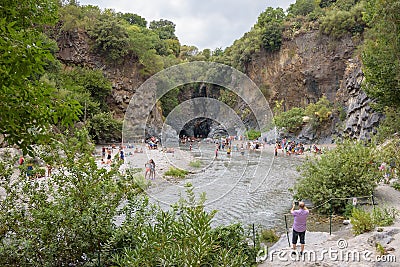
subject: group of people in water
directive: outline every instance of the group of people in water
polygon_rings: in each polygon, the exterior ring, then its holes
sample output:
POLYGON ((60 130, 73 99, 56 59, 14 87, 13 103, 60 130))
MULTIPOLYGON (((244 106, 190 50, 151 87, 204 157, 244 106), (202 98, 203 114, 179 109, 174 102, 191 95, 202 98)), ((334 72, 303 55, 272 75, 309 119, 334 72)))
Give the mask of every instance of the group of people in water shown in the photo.
POLYGON ((319 154, 322 153, 322 150, 314 144, 310 145, 307 149, 305 146, 302 142, 291 141, 286 139, 287 138, 283 138, 281 141, 277 141, 275 145, 274 154, 276 156, 278 156, 278 151, 280 150, 285 154, 289 156, 293 154, 296 155, 300 155, 304 154, 305 151, 308 151, 319 154))

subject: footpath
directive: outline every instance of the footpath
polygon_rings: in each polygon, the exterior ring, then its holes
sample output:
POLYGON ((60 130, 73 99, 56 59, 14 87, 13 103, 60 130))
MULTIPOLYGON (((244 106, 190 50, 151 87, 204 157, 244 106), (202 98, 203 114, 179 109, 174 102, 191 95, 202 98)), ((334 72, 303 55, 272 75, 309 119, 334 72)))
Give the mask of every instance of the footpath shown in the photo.
MULTIPOLYGON (((257 267, 278 266, 322 266, 326 267, 335 266, 349 266, 356 267, 375 266, 379 267, 388 266, 392 267, 400 266, 400 219, 398 214, 394 225, 386 227, 379 227, 382 231, 378 231, 378 227, 374 231, 355 236, 351 233, 351 225, 346 226, 343 230, 333 232, 331 236, 326 232, 306 232, 306 241, 305 252, 303 256, 297 255, 291 255, 292 250, 289 246, 286 234, 282 235, 279 241, 269 248, 267 253, 266 248, 258 254, 264 261, 257 267), (376 248, 376 243, 381 244, 387 251, 387 255, 380 255, 376 248)), ((392 207, 400 211, 400 192, 385 184, 381 184, 376 189, 375 194, 377 201, 379 207, 392 207)), ((300 245, 296 247, 300 252, 300 245)), ((291 241, 291 233, 289 235, 291 241)))

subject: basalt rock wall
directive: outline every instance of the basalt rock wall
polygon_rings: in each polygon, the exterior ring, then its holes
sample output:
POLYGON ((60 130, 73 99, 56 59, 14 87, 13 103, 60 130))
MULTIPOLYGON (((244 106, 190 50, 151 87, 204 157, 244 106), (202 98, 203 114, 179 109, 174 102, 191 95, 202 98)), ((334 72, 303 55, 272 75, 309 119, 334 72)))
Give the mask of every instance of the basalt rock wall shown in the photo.
MULTIPOLYGON (((265 91, 272 109, 276 100, 283 100, 284 110, 299 106, 304 107, 310 103, 314 103, 324 95, 337 106, 341 106, 346 113, 345 120, 341 121, 336 117, 331 118, 331 125, 326 127, 317 133, 308 127, 298 136, 311 142, 315 140, 328 140, 331 135, 348 135, 355 138, 369 138, 382 117, 370 107, 370 100, 361 89, 363 77, 360 60, 356 57, 356 49, 360 41, 355 42, 351 37, 345 37, 338 40, 320 34, 318 30, 311 30, 295 34, 289 38, 284 39, 281 49, 276 52, 261 51, 253 55, 252 59, 245 67, 245 73, 261 88, 265 91)), ((123 118, 130 101, 136 90, 148 77, 142 74, 140 65, 134 57, 125 58, 122 63, 108 62, 91 50, 91 41, 86 32, 78 30, 61 34, 57 40, 59 48, 58 59, 66 65, 84 66, 103 70, 104 75, 112 82, 112 91, 107 100, 116 117, 123 118)), ((151 134, 155 134, 162 125, 162 112, 159 107, 154 109, 148 122, 154 126, 151 134)), ((188 96, 195 97, 203 88, 193 88, 191 92, 184 93, 188 96)), ((154 105, 153 99, 143 97, 143 106, 154 105)), ((238 115, 242 108, 238 106, 238 115)))
POLYGON ((331 140, 331 135, 344 136, 349 136, 354 138, 369 139, 377 127, 382 116, 374 111, 370 105, 371 101, 361 89, 361 84, 363 80, 362 65, 356 54, 356 50, 361 41, 359 39, 355 40, 349 36, 339 39, 334 39, 322 34, 317 30, 311 30, 293 36, 284 40, 281 49, 276 52, 269 52, 263 51, 253 56, 253 60, 246 66, 246 72, 249 76, 260 88, 264 88, 270 105, 274 106, 275 101, 283 100, 284 111, 294 107, 305 107, 310 103, 315 103, 324 95, 337 107, 341 107, 346 113, 344 121, 340 121, 338 117, 332 116, 328 125, 318 131, 312 130, 307 124, 297 137, 311 142, 318 141, 331 140))

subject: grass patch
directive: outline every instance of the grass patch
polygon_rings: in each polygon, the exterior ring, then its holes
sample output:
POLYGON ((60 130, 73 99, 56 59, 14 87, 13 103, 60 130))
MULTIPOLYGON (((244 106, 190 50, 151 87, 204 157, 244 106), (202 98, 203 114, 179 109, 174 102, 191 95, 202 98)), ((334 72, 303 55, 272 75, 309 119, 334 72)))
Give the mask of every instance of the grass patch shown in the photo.
POLYGON ((264 243, 272 244, 276 243, 279 239, 279 237, 273 229, 263 229, 261 233, 261 241, 266 242, 264 243))
POLYGON ((400 183, 398 182, 397 182, 393 184, 392 187, 397 190, 400 191, 400 183))
POLYGON ((181 178, 184 178, 189 172, 185 170, 173 167, 170 167, 169 170, 167 170, 164 174, 164 176, 169 176, 181 178))
POLYGON ((194 160, 196 161, 191 161, 189 164, 190 167, 199 168, 201 167, 201 163, 200 160, 194 160))

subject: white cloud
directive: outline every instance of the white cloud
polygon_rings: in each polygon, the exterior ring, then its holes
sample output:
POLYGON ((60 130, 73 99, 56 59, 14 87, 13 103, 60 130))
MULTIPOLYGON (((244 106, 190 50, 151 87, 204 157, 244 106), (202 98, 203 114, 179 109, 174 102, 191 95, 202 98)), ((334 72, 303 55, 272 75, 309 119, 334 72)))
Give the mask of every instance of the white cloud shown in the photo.
POLYGON ((207 0, 201 2, 197 0, 118 0, 114 1, 98 0, 81 0, 79 4, 84 5, 89 4, 98 6, 101 8, 111 8, 119 12, 126 12, 135 13, 143 17, 149 22, 153 20, 166 19, 176 23, 176 34, 182 44, 192 45, 196 46, 201 50, 205 48, 214 49, 218 47, 224 48, 231 45, 234 40, 238 39, 254 25, 260 13, 264 11, 268 6, 274 7, 282 7, 284 10, 296 0, 286 0, 282 1, 274 0, 269 0, 265 1, 259 0, 207 0))

